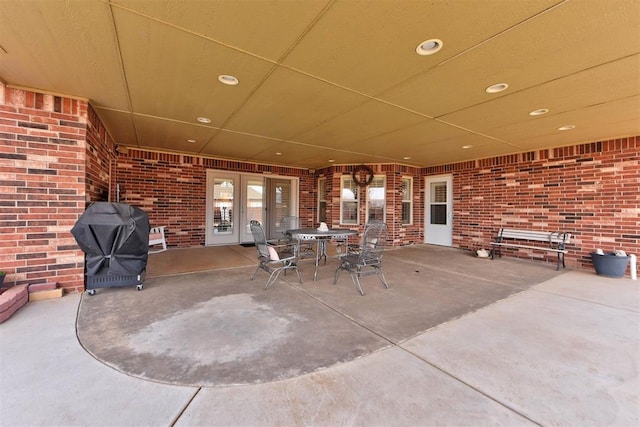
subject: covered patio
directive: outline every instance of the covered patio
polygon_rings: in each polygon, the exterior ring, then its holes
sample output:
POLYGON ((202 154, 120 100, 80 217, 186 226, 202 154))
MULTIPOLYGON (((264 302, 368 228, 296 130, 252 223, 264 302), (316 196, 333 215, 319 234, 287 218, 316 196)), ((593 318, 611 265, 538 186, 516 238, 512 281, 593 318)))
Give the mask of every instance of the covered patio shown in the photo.
MULTIPOLYGON (((90 203, 100 201, 124 202, 147 211, 153 227, 164 227, 170 249, 250 242, 246 225, 254 218, 273 231, 285 215, 299 216, 301 227, 362 228, 371 217, 388 223, 391 246, 428 243, 470 250, 486 248, 501 227, 572 234, 567 263, 574 268, 592 269, 589 253, 594 250, 640 252, 639 186, 640 106, 640 11, 633 0, 597 2, 555 0, 497 1, 479 6, 472 2, 383 1, 367 2, 334 0, 213 2, 160 0, 149 2, 122 0, 88 1, 0 1, 0 40, 1 203, 4 208, 0 231, 4 236, 0 269, 8 274, 4 284, 21 285, 55 282, 68 293, 84 291, 84 258, 68 231, 90 203)), ((520 249, 509 256, 550 261, 551 256, 520 249)))
POLYGON ((0 2, 0 260, 5 287, 53 286, 62 298, 30 302, 0 326, 0 424, 15 425, 594 425, 639 425, 639 282, 595 276, 591 259, 592 251, 640 253, 640 9, 636 0, 373 1, 328 0, 272 1, 4 0, 0 2), (367 296, 360 296, 346 274, 333 286, 334 259, 321 268, 315 283, 307 260, 302 265, 304 284, 284 276, 264 292, 265 275, 249 280, 257 264, 248 224, 258 220, 272 239, 285 216, 298 216, 300 228, 327 226, 361 231, 372 218, 389 225, 384 267, 390 289, 383 289, 375 277, 362 279, 367 296), (168 251, 150 256, 143 292, 128 287, 99 289, 95 296, 86 295, 85 256, 69 231, 88 206, 103 201, 126 203, 146 211, 152 227, 164 227, 168 251), (555 254, 524 247, 505 249, 505 257, 491 261, 473 257, 477 249, 488 249, 501 227, 572 236, 566 252, 567 269, 555 270, 555 254))
MULTIPOLYGON (((130 288, 103 288, 94 295, 80 294, 30 304, 11 318, 11 328, 2 328, 2 421, 9 425, 205 425, 236 426, 281 425, 540 425, 627 426, 638 424, 638 366, 640 303, 638 282, 625 279, 609 279, 582 271, 567 270, 559 272, 549 265, 511 259, 491 260, 475 258, 467 251, 423 245, 390 250, 385 256, 385 272, 391 287, 385 291, 374 278, 363 279, 368 295, 361 297, 346 276, 335 286, 330 283, 336 260, 321 268, 319 281, 311 282, 312 267, 302 263, 304 284, 285 276, 265 292, 261 278, 249 280, 254 268, 252 248, 237 247, 225 256, 215 247, 219 257, 248 265, 155 276, 153 259, 143 292, 130 288), (44 347, 51 356, 43 364, 40 355, 44 347), (71 405, 60 396, 79 396, 71 405)), ((187 254, 188 250, 171 250, 159 255, 176 259, 187 254)))

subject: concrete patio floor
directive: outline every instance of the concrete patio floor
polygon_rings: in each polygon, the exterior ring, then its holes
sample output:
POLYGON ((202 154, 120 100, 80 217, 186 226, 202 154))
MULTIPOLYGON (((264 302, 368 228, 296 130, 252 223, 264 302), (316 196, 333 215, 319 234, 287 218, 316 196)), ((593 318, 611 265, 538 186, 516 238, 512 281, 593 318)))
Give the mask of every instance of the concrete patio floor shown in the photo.
MULTIPOLYGON (((186 385, 143 369, 132 374, 117 361, 96 359, 80 344, 92 334, 78 323, 84 309, 96 309, 128 292, 126 300, 145 297, 138 310, 146 313, 167 286, 206 287, 206 272, 148 279, 141 294, 129 288, 100 289, 95 296, 72 294, 60 299, 30 302, 0 327, 0 425, 14 426, 51 425, 195 425, 246 426, 301 425, 333 426, 340 425, 509 425, 636 426, 640 424, 640 285, 636 280, 603 278, 587 271, 555 272, 550 264, 504 259, 492 261, 474 259, 461 251, 420 246, 389 251, 384 269, 392 289, 384 290, 374 277, 364 279, 365 297, 358 296, 348 276, 332 287, 330 277, 312 283, 305 268, 303 285, 281 281, 265 292, 260 289, 265 275, 253 282, 255 294, 271 305, 276 298, 302 300, 306 311, 343 318, 327 325, 361 330, 355 334, 380 345, 364 346, 366 351, 330 363, 301 370, 301 374, 245 376, 244 370, 217 385, 198 384, 191 378, 186 385)), ((256 371, 278 369, 267 357, 250 361, 256 371)), ((253 267, 237 267, 226 271, 229 278, 253 273, 253 267)), ((335 346, 349 347, 348 333, 340 340, 323 340, 317 350, 333 342, 335 346)), ((104 334, 102 343, 108 349, 121 338, 104 334)), ((199 291, 203 302, 221 296, 214 291, 199 291)), ((289 346, 281 356, 291 364, 292 353, 305 354, 289 346)), ((153 334, 136 337, 142 349, 153 334)), ((97 355, 99 340, 94 340, 89 351, 97 355)), ((331 276, 333 268, 326 266, 320 276, 331 276)))

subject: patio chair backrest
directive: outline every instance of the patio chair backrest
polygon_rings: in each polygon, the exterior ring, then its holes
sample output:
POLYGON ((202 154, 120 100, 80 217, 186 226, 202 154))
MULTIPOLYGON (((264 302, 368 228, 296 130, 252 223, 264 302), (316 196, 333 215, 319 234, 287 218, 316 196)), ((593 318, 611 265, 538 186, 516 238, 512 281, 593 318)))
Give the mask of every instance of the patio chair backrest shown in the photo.
POLYGON ((376 221, 368 223, 363 233, 362 242, 359 258, 359 263, 370 264, 373 262, 379 262, 382 257, 388 234, 388 229, 385 223, 376 221))
POLYGON ((250 220, 250 227, 254 240, 254 242, 259 258, 270 259, 270 255, 267 242, 265 233, 263 228, 260 222, 256 220, 250 220))
POLYGON ((382 270, 382 258, 388 235, 387 224, 376 221, 367 224, 363 233, 361 246, 359 252, 352 254, 348 254, 340 258, 340 264, 336 270, 334 277, 334 284, 336 284, 341 271, 348 271, 360 294, 365 295, 364 291, 360 283, 360 276, 377 275, 385 288, 389 287, 382 270))
POLYGON ((302 283, 302 279, 296 263, 298 257, 290 256, 280 257, 284 252, 279 253, 276 248, 284 245, 273 246, 268 242, 263 228, 260 222, 256 220, 250 220, 250 226, 258 256, 259 263, 252 277, 252 281, 260 269, 267 271, 270 275, 264 288, 265 289, 269 288, 278 278, 281 272, 292 269, 296 271, 299 283, 302 283))
POLYGON ((284 216, 281 221, 280 231, 284 234, 288 230, 294 229, 298 229, 299 227, 299 220, 297 216, 284 216))
POLYGON ((287 230, 295 229, 299 228, 299 220, 297 216, 284 216, 280 221, 279 227, 277 229, 278 234, 279 232, 279 236, 277 239, 279 243, 286 242, 291 242, 292 240, 290 236, 286 234, 287 230))

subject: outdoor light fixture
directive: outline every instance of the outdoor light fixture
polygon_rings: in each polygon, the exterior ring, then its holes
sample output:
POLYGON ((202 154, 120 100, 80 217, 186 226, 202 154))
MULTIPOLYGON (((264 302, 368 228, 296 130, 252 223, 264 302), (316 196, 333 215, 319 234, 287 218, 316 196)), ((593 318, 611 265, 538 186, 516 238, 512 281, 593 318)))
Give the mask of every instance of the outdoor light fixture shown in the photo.
POLYGON ((542 109, 538 109, 530 112, 529 115, 532 116, 536 116, 545 114, 549 112, 549 109, 544 108, 542 109))
POLYGON ((239 80, 235 77, 230 75, 220 75, 219 77, 218 75, 218 80, 225 85, 234 86, 239 84, 239 80))
POLYGON ((416 54, 423 56, 431 55, 437 52, 442 48, 443 44, 442 40, 436 39, 429 39, 419 44, 416 49, 416 54))
POLYGON ((485 90, 486 92, 492 94, 501 92, 507 89, 510 86, 506 83, 500 83, 489 86, 485 90))

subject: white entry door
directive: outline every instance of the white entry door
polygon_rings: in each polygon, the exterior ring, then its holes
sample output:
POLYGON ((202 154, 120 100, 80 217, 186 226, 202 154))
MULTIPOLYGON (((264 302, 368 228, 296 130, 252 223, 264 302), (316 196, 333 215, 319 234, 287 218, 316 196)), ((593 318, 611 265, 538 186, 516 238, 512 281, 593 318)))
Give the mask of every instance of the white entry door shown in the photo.
POLYGON ((438 176, 426 177, 425 223, 425 243, 447 246, 452 246, 453 228, 453 196, 452 192, 453 182, 453 175, 440 175, 438 176))

